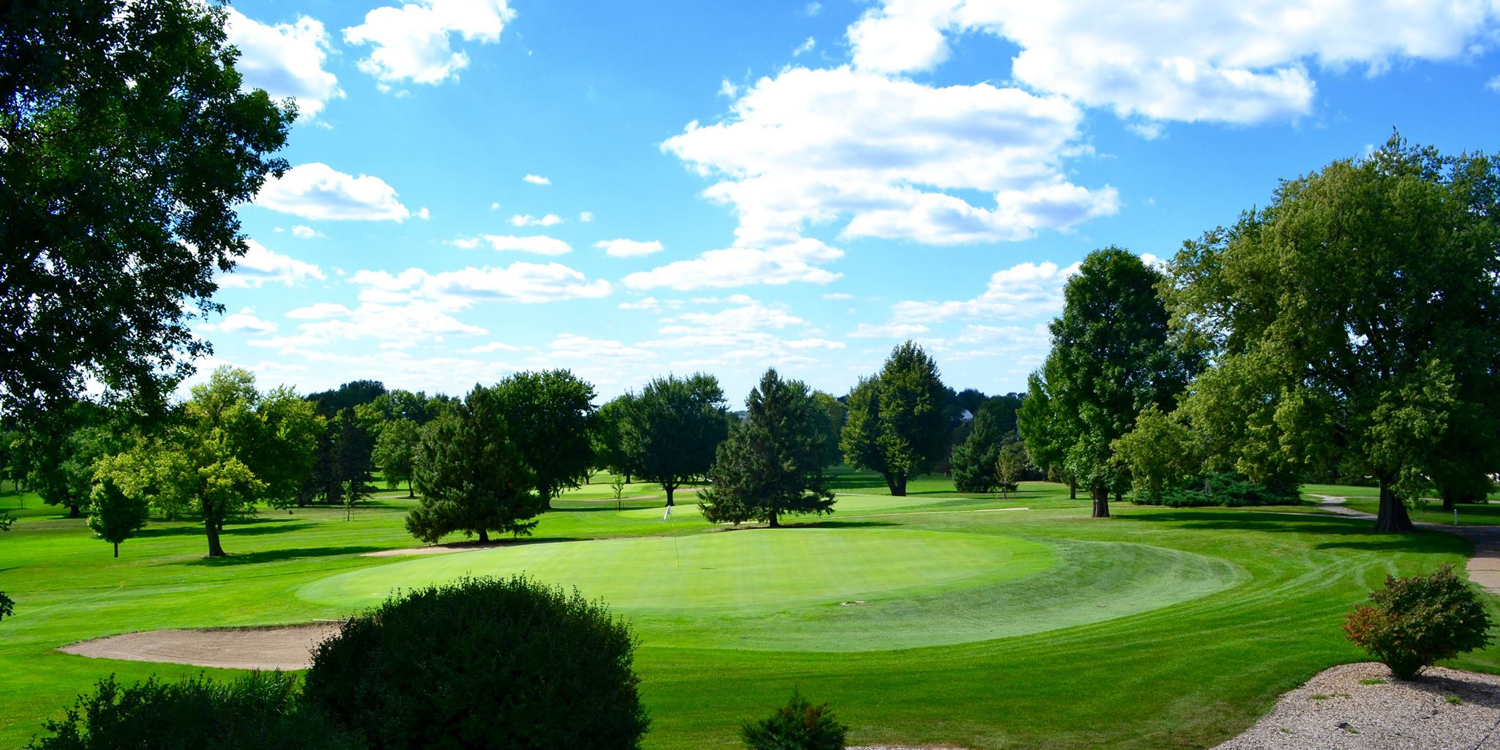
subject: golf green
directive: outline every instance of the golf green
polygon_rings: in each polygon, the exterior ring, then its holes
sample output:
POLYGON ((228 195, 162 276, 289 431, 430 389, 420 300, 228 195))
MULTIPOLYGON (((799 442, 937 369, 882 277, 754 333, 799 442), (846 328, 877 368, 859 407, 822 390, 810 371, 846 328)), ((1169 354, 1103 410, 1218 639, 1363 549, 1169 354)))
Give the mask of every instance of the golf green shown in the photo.
POLYGON ((1236 567, 1212 558, 1130 543, 1043 542, 1002 535, 880 528, 751 529, 685 536, 519 544, 513 546, 419 558, 322 578, 298 589, 300 599, 346 607, 352 612, 378 603, 394 591, 472 575, 525 574, 605 600, 617 612, 628 616, 648 643, 667 646, 830 651, 865 651, 968 642, 1089 623, 1153 609, 1223 590, 1241 579, 1236 567), (1111 570, 1135 571, 1117 581, 1111 570))

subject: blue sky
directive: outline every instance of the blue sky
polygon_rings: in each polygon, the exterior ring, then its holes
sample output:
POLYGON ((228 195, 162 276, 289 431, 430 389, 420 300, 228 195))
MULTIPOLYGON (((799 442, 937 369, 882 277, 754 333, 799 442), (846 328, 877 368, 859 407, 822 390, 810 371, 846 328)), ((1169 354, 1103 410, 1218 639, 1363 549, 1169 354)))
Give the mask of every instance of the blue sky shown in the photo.
POLYGON ((230 29, 248 84, 297 101, 303 113, 283 154, 294 168, 239 211, 253 251, 220 285, 227 315, 198 326, 216 350, 201 370, 227 363, 253 368, 264 386, 287 382, 309 392, 368 377, 395 387, 457 393, 521 369, 569 367, 610 397, 666 373, 715 372, 736 405, 767 365, 840 395, 906 337, 927 345, 953 388, 1017 391, 1047 352, 1046 322, 1057 313, 1069 269, 1091 249, 1112 244, 1155 257, 1269 199, 1278 181, 1366 151, 1399 128, 1405 137, 1450 151, 1498 149, 1500 1, 1178 2, 1082 0, 1053 4, 1004 0, 587 3, 568 0, 243 1, 232 4, 230 29))

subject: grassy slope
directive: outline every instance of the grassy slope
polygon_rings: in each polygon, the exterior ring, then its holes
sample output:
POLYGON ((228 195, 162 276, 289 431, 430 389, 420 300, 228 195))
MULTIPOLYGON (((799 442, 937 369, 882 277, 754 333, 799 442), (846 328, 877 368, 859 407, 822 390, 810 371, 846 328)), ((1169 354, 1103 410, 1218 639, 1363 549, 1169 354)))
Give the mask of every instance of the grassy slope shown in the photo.
MULTIPOLYGON (((1254 510, 1172 510, 1116 505, 1113 520, 1087 519, 1086 501, 1068 501, 1061 486, 1031 485, 1010 502, 962 498, 939 478, 912 483, 913 498, 874 501, 861 513, 841 512, 834 519, 877 521, 895 528, 1014 536, 1037 540, 1133 542, 1224 559, 1244 572, 1244 583, 1231 589, 1165 608, 1082 626, 959 645, 861 653, 765 652, 643 644, 637 659, 654 722, 649 748, 731 747, 739 721, 768 712, 796 686, 813 699, 832 701, 858 742, 958 743, 978 747, 1204 747, 1238 732, 1269 708, 1277 695, 1331 664, 1364 658, 1340 638, 1340 615, 1389 572, 1416 572, 1461 559, 1469 547, 1456 537, 1431 532, 1399 537, 1371 535, 1368 521, 1254 510), (966 512, 992 507, 1029 507, 1026 511, 966 512)), ((110 671, 127 680, 214 670, 76 658, 50 651, 60 644, 111 633, 167 627, 293 622, 345 614, 342 607, 298 599, 297 589, 330 575, 403 561, 357 556, 358 552, 413 545, 399 521, 409 502, 391 495, 345 522, 339 509, 263 514, 256 522, 229 528, 224 541, 233 558, 207 562, 201 530, 187 523, 152 523, 144 537, 125 543, 119 561, 77 521, 29 506, 11 532, 0 535, 0 587, 18 600, 18 616, 0 623, 1 747, 22 745, 43 717, 56 715, 71 696, 110 671)), ((698 534, 709 527, 686 508, 664 525, 649 498, 633 501, 639 512, 613 513, 614 501, 568 498, 544 518, 537 536, 552 539, 698 534)), ((1141 572, 1123 562, 1075 556, 1080 562, 1060 572, 1121 585, 1141 572)), ((843 493, 883 496, 883 485, 867 477, 843 476, 843 493)), ((1457 662, 1462 667, 1500 671, 1500 650, 1490 649, 1457 662)), ((1129 596, 1100 582, 1099 589, 1107 601, 1129 596)), ((0 495, 0 509, 19 500, 0 495)))

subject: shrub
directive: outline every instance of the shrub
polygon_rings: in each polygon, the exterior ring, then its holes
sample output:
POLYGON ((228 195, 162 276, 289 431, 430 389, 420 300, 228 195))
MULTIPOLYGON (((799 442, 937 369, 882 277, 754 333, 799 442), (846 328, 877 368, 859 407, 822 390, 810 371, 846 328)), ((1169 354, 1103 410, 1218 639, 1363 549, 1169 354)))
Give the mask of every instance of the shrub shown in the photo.
POLYGON ((636 748, 648 725, 632 663, 635 640, 624 621, 613 618, 604 606, 521 577, 506 579, 468 578, 395 596, 377 608, 344 624, 341 632, 319 646, 305 680, 305 698, 333 718, 361 732, 373 748, 636 748))
POLYGON ((153 679, 124 688, 117 684, 112 676, 98 683, 95 693, 81 695, 61 720, 44 722, 46 736, 33 739, 28 746, 34 750, 104 750, 116 748, 136 750, 243 750, 309 748, 315 750, 352 750, 363 746, 353 737, 331 725, 323 716, 303 706, 298 699, 294 674, 258 673, 224 683, 200 677, 170 684, 153 679))
POLYGON ((1295 496, 1277 492, 1258 483, 1231 473, 1219 473, 1192 480, 1188 486, 1171 487, 1158 491, 1144 491, 1135 493, 1132 497, 1132 503, 1173 507, 1201 507, 1214 506, 1237 507, 1287 504, 1294 501, 1295 496))
POLYGON ((848 727, 836 721, 828 704, 812 705, 795 690, 788 703, 765 720, 745 724, 740 731, 746 746, 752 750, 843 750, 848 727))
POLYGON ((1455 575, 1451 565, 1445 565, 1430 575, 1401 578, 1388 577, 1383 589, 1370 592, 1371 605, 1361 605, 1347 615, 1344 628, 1349 640, 1362 647, 1388 666, 1397 678, 1409 679, 1434 662, 1486 646, 1490 640, 1491 617, 1480 595, 1467 583, 1455 575))

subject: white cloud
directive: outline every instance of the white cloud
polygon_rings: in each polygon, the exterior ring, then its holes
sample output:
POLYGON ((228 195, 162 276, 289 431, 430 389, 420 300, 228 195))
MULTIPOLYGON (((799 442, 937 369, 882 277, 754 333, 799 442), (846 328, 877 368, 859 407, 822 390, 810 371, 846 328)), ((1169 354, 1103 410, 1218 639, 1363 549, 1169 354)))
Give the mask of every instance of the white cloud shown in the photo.
POLYGON ((739 92, 739 87, 727 78, 722 78, 718 94, 723 97, 733 99, 737 97, 739 92))
POLYGON ((425 343, 439 341, 450 335, 477 335, 486 333, 485 329, 462 322, 452 316, 455 306, 440 300, 407 299, 399 302, 365 301, 353 310, 342 306, 317 306, 295 310, 288 314, 289 318, 309 321, 299 325, 299 333, 249 341, 251 345, 291 353, 305 349, 325 349, 331 344, 368 339, 393 342, 425 343))
POLYGON ((291 231, 294 236, 301 239, 309 239, 326 237, 325 234, 311 227, 303 225, 298 225, 293 227, 291 231))
POLYGON ((280 179, 268 178, 255 200, 255 204, 277 211, 315 220, 392 220, 400 222, 412 215, 399 201, 395 189, 377 177, 362 174, 356 177, 340 172, 323 163, 313 162, 292 167, 280 179))
POLYGON ((247 253, 237 261, 233 271, 220 277, 217 282, 223 287, 258 288, 267 283, 279 283, 290 286, 306 281, 325 280, 326 276, 319 267, 270 250, 255 240, 247 240, 247 253))
POLYGON ((929 333, 930 329, 926 326, 918 324, 900 324, 896 323, 879 325, 866 323, 861 323, 847 335, 852 338, 885 338, 906 339, 929 333))
POLYGON ((793 50, 792 56, 797 57, 805 53, 810 52, 816 47, 816 40, 812 37, 808 37, 803 43, 793 50))
POLYGON ((730 118, 707 127, 693 123, 662 146, 704 175, 721 179, 704 192, 708 198, 734 207, 739 215, 736 246, 762 247, 800 237, 805 225, 850 217, 841 234, 847 238, 877 237, 943 244, 1027 239, 1041 229, 1060 229, 1118 210, 1118 195, 1111 186, 1092 190, 1069 183, 1060 166, 1065 157, 1087 152, 1077 145, 1083 112, 1067 100, 983 84, 939 87, 844 68, 822 69, 787 68, 773 78, 762 78, 733 104, 730 118), (991 195, 993 206, 974 205, 954 192, 968 190, 991 195))
POLYGON ((508 220, 511 224, 518 227, 537 226, 552 226, 560 223, 564 220, 556 214, 550 214, 540 217, 534 217, 529 214, 519 214, 513 216, 508 220))
POLYGON ((517 352, 522 350, 520 347, 496 341, 479 346, 458 351, 462 354, 479 354, 492 353, 500 351, 507 352, 517 352))
POLYGON ((312 305, 292 310, 286 314, 287 318, 297 320, 315 320, 353 315, 353 311, 344 305, 326 302, 319 302, 312 305))
POLYGON ((532 174, 527 174, 522 178, 525 182, 537 185, 551 185, 550 179, 546 177, 532 174))
POLYGON ((845 300, 852 299, 853 295, 848 293, 834 292, 822 294, 822 298, 826 300, 845 300))
POLYGON ((578 220, 583 223, 590 223, 594 221, 594 214, 590 211, 583 211, 578 215, 578 220))
POLYGON ((754 284, 780 285, 795 282, 828 283, 842 276, 817 266, 841 257, 843 252, 814 239, 803 238, 765 248, 733 247, 708 251, 694 259, 673 262, 648 271, 629 274, 622 281, 625 286, 637 289, 650 289, 664 287, 680 290, 735 287, 754 284))
POLYGON ((412 268, 397 274, 381 271, 360 271, 353 275, 352 282, 367 287, 361 298, 394 300, 416 297, 437 301, 451 308, 461 308, 477 300, 500 300, 530 303, 609 296, 613 287, 605 280, 588 281, 582 273, 559 263, 538 264, 517 262, 505 267, 473 267, 433 274, 421 269, 412 268))
POLYGON ((428 207, 422 207, 415 215, 420 219, 425 220, 430 220, 430 213, 428 207))
POLYGON ((256 316, 254 308, 245 307, 237 312, 226 316, 218 326, 219 330, 228 332, 243 331, 263 335, 275 331, 278 326, 273 322, 264 320, 256 316))
POLYGON ((566 254, 572 251, 571 246, 564 241, 544 235, 526 236, 492 235, 482 235, 475 238, 458 238, 453 241, 454 245, 463 249, 474 249, 481 241, 490 245, 492 249, 499 251, 516 251, 553 256, 566 254))
POLYGON ((498 210, 502 205, 498 202, 492 202, 490 206, 490 211, 498 210))
POLYGON ((809 2, 804 9, 805 14, 810 17, 816 17, 822 12, 822 6, 820 2, 809 2))
POLYGON ((1308 68, 1314 64, 1333 71, 1360 64, 1375 75, 1401 59, 1446 60, 1469 54, 1474 43, 1492 41, 1500 6, 1489 0, 1414 2, 1399 0, 1333 0, 1313 4, 1302 0, 1247 0, 1235 3, 1207 0, 1168 3, 1144 1, 1092 0, 1064 3, 1038 3, 1021 0, 885 0, 848 29, 853 61, 859 69, 888 74, 930 70, 948 58, 950 39, 967 32, 984 32, 1006 38, 1020 47, 1010 72, 1014 79, 1036 91, 1062 95, 1092 106, 1110 107, 1121 115, 1163 120, 1250 123, 1291 118, 1310 113, 1316 87, 1308 68))
POLYGON ((627 239, 615 239, 596 242, 594 247, 605 250, 608 256, 620 258, 637 257, 652 254, 664 250, 661 241, 639 241, 627 239))
POLYGON ((844 343, 813 336, 784 339, 777 332, 795 328, 807 333, 809 322, 779 307, 768 306, 743 295, 736 295, 729 300, 734 305, 714 312, 689 312, 665 319, 656 339, 641 342, 640 346, 653 349, 700 352, 713 351, 712 358, 697 364, 741 369, 746 366, 758 368, 770 363, 781 364, 814 362, 805 353, 817 350, 832 350, 844 348, 844 343))
POLYGON ((617 305, 618 309, 627 310, 638 310, 659 311, 661 308, 661 302, 654 297, 646 297, 634 302, 624 302, 617 305))
POLYGON ((411 0, 398 7, 379 7, 368 12, 360 25, 344 29, 344 41, 351 45, 372 45, 369 55, 358 62, 359 68, 385 84, 407 82, 423 84, 437 84, 456 76, 457 71, 470 65, 466 51, 453 49, 452 39, 455 34, 467 42, 496 43, 504 27, 516 15, 505 0, 411 0))
POLYGON ((1063 289, 1068 279, 1078 271, 1078 263, 1063 268, 1052 262, 1034 263, 1026 262, 993 273, 984 292, 974 299, 959 301, 902 301, 892 306, 893 316, 898 323, 909 324, 927 323, 957 318, 1010 319, 1039 316, 1050 317, 1061 311, 1063 304, 1063 289))
POLYGON ((1486 87, 1493 91, 1500 92, 1500 75, 1493 77, 1486 83, 1486 87))
POLYGON ((639 360, 648 359, 654 356, 652 352, 636 347, 626 345, 618 341, 565 333, 560 335, 547 346, 549 357, 558 358, 587 359, 591 361, 608 360, 639 360))
POLYGON ((232 7, 227 7, 226 33, 229 41, 242 53, 235 65, 247 87, 265 89, 274 99, 291 98, 296 99, 300 120, 308 121, 317 117, 329 100, 345 97, 334 74, 324 69, 329 49, 329 38, 321 22, 307 16, 299 16, 295 23, 270 25, 261 23, 244 15, 232 7))

